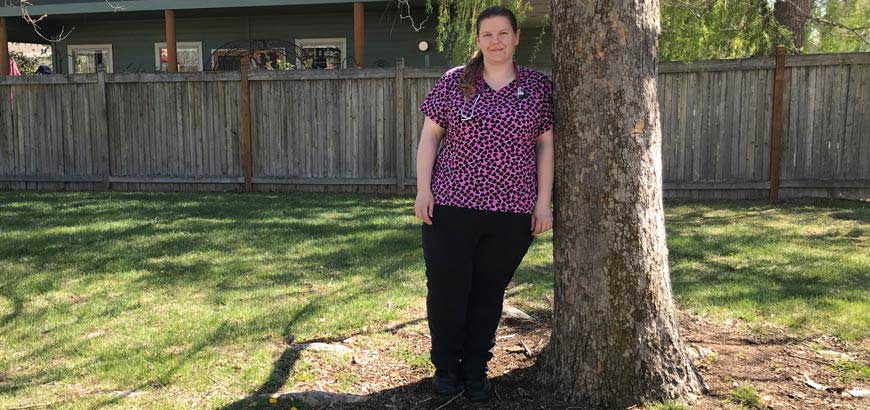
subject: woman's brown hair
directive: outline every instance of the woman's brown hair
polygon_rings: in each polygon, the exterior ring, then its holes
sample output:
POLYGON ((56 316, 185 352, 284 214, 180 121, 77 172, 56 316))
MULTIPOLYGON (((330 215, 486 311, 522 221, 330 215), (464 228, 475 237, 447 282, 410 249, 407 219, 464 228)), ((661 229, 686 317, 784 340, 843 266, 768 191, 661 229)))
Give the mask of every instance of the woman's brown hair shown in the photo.
MULTIPOLYGON (((460 87, 466 99, 470 98, 475 91, 475 83, 483 68, 484 59, 482 51, 478 48, 464 66, 464 71, 460 83, 460 87)), ((482 21, 488 18, 499 16, 506 17, 510 22, 515 34, 517 30, 517 19, 513 12, 508 8, 501 6, 491 6, 480 13, 476 19, 475 32, 475 36, 479 35, 480 26, 482 21)))

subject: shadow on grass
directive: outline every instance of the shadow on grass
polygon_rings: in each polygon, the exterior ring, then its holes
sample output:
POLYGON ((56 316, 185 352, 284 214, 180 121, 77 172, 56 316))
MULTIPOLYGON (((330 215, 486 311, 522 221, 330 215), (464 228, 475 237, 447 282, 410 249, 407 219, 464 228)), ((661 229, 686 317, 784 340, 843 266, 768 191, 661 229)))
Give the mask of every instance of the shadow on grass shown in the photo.
POLYGON ((679 212, 668 220, 669 257, 674 291, 677 296, 695 298, 703 305, 720 306, 737 303, 754 302, 761 308, 774 309, 780 302, 803 301, 824 309, 832 308, 833 299, 865 300, 870 290, 870 273, 865 264, 849 256, 860 252, 861 246, 857 241, 868 232, 853 226, 835 228, 817 224, 815 219, 823 215, 860 225, 870 223, 870 207, 848 202, 813 201, 809 203, 784 204, 779 208, 741 204, 699 205, 701 209, 688 212, 679 212), (825 232, 814 232, 813 229, 831 229, 825 232), (808 220, 806 228, 799 223, 808 220), (734 213, 723 216, 719 213, 734 213))
MULTIPOLYGON (((0 296, 9 302, 0 319, 0 330, 18 327, 26 301, 63 291, 65 282, 72 279, 84 287, 125 271, 137 272, 126 282, 130 288, 170 293, 183 286, 206 290, 206 301, 220 307, 227 301, 226 292, 245 295, 279 284, 293 284, 302 288, 281 294, 293 305, 303 296, 311 300, 289 318, 270 313, 240 323, 224 321, 219 327, 202 336, 180 356, 164 360, 164 371, 127 388, 132 391, 169 386, 175 373, 207 347, 220 346, 254 334, 266 333, 269 326, 283 322, 285 339, 297 331, 296 327, 311 321, 327 307, 357 303, 411 279, 407 261, 419 259, 419 226, 395 222, 410 213, 405 200, 370 197, 332 195, 325 199, 319 195, 279 196, 257 195, 200 195, 0 194, 0 236, 9 235, 15 240, 0 240, 0 262, 15 268, 0 275, 0 296), (366 271, 364 284, 339 286, 337 292, 312 294, 319 284, 346 281, 359 276, 366 271), (221 255, 231 255, 230 261, 214 260, 221 255)), ((16 360, 36 360, 44 356, 75 357, 87 342, 79 340, 80 334, 53 337, 50 343, 38 343, 16 360)), ((52 371, 18 374, 3 381, 3 394, 68 378, 75 369, 56 367, 52 371)), ((254 394, 265 394, 279 390, 287 381, 298 355, 288 348, 275 361, 270 375, 254 394)), ((129 309, 137 309, 134 296, 103 311, 89 312, 90 321, 107 322, 129 309)), ((54 303, 28 306, 27 321, 41 323, 68 305, 54 303)), ((342 331, 300 342, 335 342, 364 332, 342 331)), ((123 362, 125 358, 95 358, 81 366, 90 367, 100 360, 123 362)), ((118 402, 123 396, 99 402, 96 408, 118 402)), ((57 326, 81 327, 76 321, 57 326)), ((47 332, 66 334, 61 329, 43 329, 47 332)), ((122 350, 132 355, 142 354, 129 348, 122 350)), ((106 296, 97 292, 91 298, 106 296)))
MULTIPOLYGON (((308 298, 305 305, 285 317, 272 311, 236 324, 223 320, 157 374, 135 384, 133 390, 171 385, 173 375, 209 346, 231 343, 276 328, 286 339, 331 306, 351 306, 413 279, 421 264, 419 225, 407 216, 411 214, 407 199, 333 195, 145 194, 0 194, 0 238, 9 235, 16 240, 0 240, 0 264, 16 268, 0 274, 0 297, 8 300, 9 307, 0 317, 0 332, 21 325, 25 309, 27 322, 42 323, 55 305, 26 306, 27 301, 63 289, 69 279, 86 285, 121 272, 135 271, 130 287, 168 292, 184 287, 194 287, 209 292, 205 301, 215 307, 239 301, 275 284, 293 284, 302 288, 282 294, 291 303, 308 298), (362 285, 340 287, 336 292, 320 294, 317 285, 334 281, 361 279, 362 285)), ((865 234, 870 215, 866 207, 832 203, 787 204, 778 209, 754 204, 701 204, 667 218, 673 282, 676 297, 704 306, 731 306, 749 301, 764 309, 788 301, 803 301, 820 309, 831 309, 836 300, 867 298, 870 272, 858 263, 836 260, 789 246, 819 243, 821 249, 846 250, 865 234), (766 216, 774 211, 780 216, 811 220, 820 212, 836 220, 852 222, 852 228, 819 233, 797 232, 794 226, 781 226, 766 216), (751 217, 757 230, 729 230, 731 225, 739 225, 751 217), (760 257, 742 257, 760 249, 770 249, 760 257)), ((247 397, 226 408, 243 408, 284 387, 299 356, 288 347, 278 355, 267 378, 247 397)), ((513 285, 531 284, 536 292, 543 292, 552 286, 552 263, 525 263, 514 277, 513 285)), ((18 375, 3 385, 0 393, 71 378, 72 369, 63 368, 18 375)), ((33 360, 42 356, 74 356, 85 346, 74 334, 38 346, 17 360, 33 360)), ((349 324, 296 342, 337 342, 358 334, 391 331, 384 328, 363 332, 349 324)), ((93 314, 91 320, 108 320, 140 307, 135 300, 122 300, 93 314)), ((372 395, 373 402, 428 389, 428 380, 372 395)), ((50 332, 63 334, 56 326, 78 326, 75 321, 47 328, 50 332)), ((530 253, 547 249, 537 239, 530 253)), ((111 298, 105 290, 90 297, 111 298)), ((418 408, 434 408, 432 398, 418 408)), ((89 368, 100 357, 81 365, 89 368)), ((391 326, 406 326, 423 318, 391 326)), ((101 404, 117 403, 120 397, 101 404)))
MULTIPOLYGON (((287 382, 293 370, 293 366, 299 357, 299 351, 291 346, 285 349, 275 361, 271 372, 267 379, 253 392, 248 396, 223 407, 224 410, 233 410, 248 409, 253 407, 262 408, 278 405, 269 402, 269 398, 273 393, 277 393, 287 382)), ((298 341, 297 344, 314 343, 337 343, 352 337, 377 333, 383 333, 387 332, 394 333, 403 328, 417 323, 426 319, 418 318, 381 329, 372 329, 365 331, 357 331, 344 335, 298 341)), ((285 333, 285 339, 293 336, 289 333, 285 333)), ((283 399, 286 403, 293 404, 290 400, 283 399)), ((288 330, 292 327, 288 325, 288 330)))
MULTIPOLYGON (((405 264, 405 258, 417 251, 419 240, 415 227, 371 223, 372 219, 394 220, 409 213, 398 201, 385 201, 382 205, 377 198, 336 197, 325 200, 315 195, 304 195, 300 200, 290 197, 222 195, 124 195, 112 194, 112 198, 122 200, 121 204, 79 194, 67 204, 55 195, 28 195, 20 200, 30 206, 13 206, 0 213, 0 224, 7 232, 22 234, 13 241, 0 241, 0 261, 25 261, 28 271, 3 275, 3 296, 9 298, 17 308, 2 317, 2 324, 8 323, 20 313, 21 299, 14 291, 15 285, 34 273, 60 265, 75 263, 76 270, 88 273, 84 280, 94 280, 105 274, 113 274, 122 269, 140 269, 146 273, 137 279, 141 285, 171 286, 212 284, 220 288, 245 289, 233 284, 233 279, 256 272, 264 265, 261 259, 246 257, 267 254, 271 263, 293 262, 295 270, 270 275, 268 279, 278 282, 303 280, 306 272, 351 268, 364 264, 377 267, 380 279, 396 279, 395 275, 405 264), (241 254, 229 267, 209 260, 185 258, 200 253, 241 254), (308 253, 301 257, 287 252, 288 246, 307 247, 308 253), (108 222, 89 225, 100 218, 108 222), (335 214, 333 218, 324 218, 324 214, 335 214)), ((31 293, 46 293, 56 289, 60 278, 54 277, 41 283, 29 283, 31 293)))
POLYGON ((436 395, 431 387, 432 379, 428 377, 421 380, 370 394, 366 396, 355 396, 364 400, 357 403, 342 402, 339 394, 317 391, 309 391, 301 393, 319 395, 322 399, 317 406, 306 406, 298 398, 288 394, 276 396, 275 403, 270 403, 268 395, 250 396, 223 408, 223 410, 238 410, 254 408, 290 408, 296 405, 300 410, 319 409, 372 410, 395 409, 439 410, 476 409, 526 410, 531 409, 566 410, 583 408, 560 399, 550 386, 540 382, 541 364, 537 363, 529 367, 517 369, 490 379, 493 384, 495 393, 491 399, 484 403, 471 403, 464 396, 444 397, 436 395))

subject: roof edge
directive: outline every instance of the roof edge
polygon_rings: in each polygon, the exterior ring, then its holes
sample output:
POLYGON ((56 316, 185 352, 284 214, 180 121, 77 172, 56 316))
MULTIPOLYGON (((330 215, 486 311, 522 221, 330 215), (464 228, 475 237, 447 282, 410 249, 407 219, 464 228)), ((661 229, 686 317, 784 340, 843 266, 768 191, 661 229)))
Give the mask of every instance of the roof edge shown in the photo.
MULTIPOLYGON (((96 13, 151 11, 171 9, 175 10, 237 7, 249 7, 293 5, 336 4, 362 2, 382 2, 386 0, 247 0, 243 1, 235 0, 211 0, 207 2, 187 0, 182 1, 174 0, 123 0, 125 1, 99 2, 88 2, 46 5, 34 5, 26 7, 30 16, 49 15, 62 15, 96 13)), ((0 10, 0 17, 12 17, 21 16, 21 8, 17 6, 2 6, 0 10)))

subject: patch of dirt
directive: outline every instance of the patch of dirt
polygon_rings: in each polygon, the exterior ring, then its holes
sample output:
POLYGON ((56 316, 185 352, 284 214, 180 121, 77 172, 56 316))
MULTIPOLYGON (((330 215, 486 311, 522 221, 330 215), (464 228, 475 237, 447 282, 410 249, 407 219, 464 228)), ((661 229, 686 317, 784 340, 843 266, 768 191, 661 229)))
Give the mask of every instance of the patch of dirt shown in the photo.
MULTIPOLYGON (((459 409, 583 409, 557 399, 549 387, 537 383, 534 363, 549 338, 549 317, 539 317, 533 322, 503 322, 499 330, 489 373, 496 390, 496 396, 485 404, 473 404, 461 396, 453 399, 436 396, 431 387, 432 368, 419 357, 427 351, 429 343, 424 320, 421 326, 401 327, 379 342, 367 336, 354 337, 342 343, 356 352, 346 363, 338 363, 334 360, 317 361, 308 365, 318 368, 316 380, 294 385, 293 391, 311 390, 368 395, 368 400, 361 404, 325 404, 319 408, 364 410, 385 409, 454 410, 459 409)), ((794 337, 780 331, 768 330, 761 336, 737 322, 717 324, 700 316, 683 313, 680 318, 681 333, 687 345, 703 353, 694 359, 710 392, 688 408, 695 409, 739 409, 744 408, 727 400, 729 393, 738 386, 750 385, 759 393, 765 409, 822 409, 855 410, 870 408, 870 399, 861 399, 812 388, 803 381, 807 378, 827 386, 853 388, 868 388, 867 383, 859 381, 844 385, 831 360, 817 352, 824 350, 847 353, 854 361, 866 363, 870 354, 870 341, 854 344, 847 344, 830 337, 794 337)), ((272 408, 287 408, 292 402, 271 403, 272 408)))
POLYGON ((817 353, 824 350, 848 353, 852 360, 865 363, 870 357, 870 340, 850 345, 829 336, 817 336, 797 337, 780 330, 767 331, 763 336, 748 331, 737 322, 715 324, 702 317, 686 314, 680 316, 681 333, 688 346, 702 346, 715 351, 715 360, 696 360, 709 392, 696 407, 707 409, 724 409, 737 407, 727 401, 728 393, 738 386, 749 385, 756 389, 769 409, 831 409, 856 410, 870 408, 870 400, 812 388, 803 381, 807 378, 827 386, 850 388, 867 388, 867 382, 843 383, 831 360, 817 353))

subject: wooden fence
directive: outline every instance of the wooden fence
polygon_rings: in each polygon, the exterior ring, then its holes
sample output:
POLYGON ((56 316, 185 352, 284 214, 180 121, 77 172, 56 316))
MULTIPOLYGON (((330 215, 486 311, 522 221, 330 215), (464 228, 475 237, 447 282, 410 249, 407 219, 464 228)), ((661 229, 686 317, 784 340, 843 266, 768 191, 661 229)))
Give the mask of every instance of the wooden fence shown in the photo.
MULTIPOLYGON (((167 74, 105 74, 0 78, 0 189, 240 190, 245 188, 245 120, 250 124, 251 183, 255 190, 360 190, 380 192, 412 191, 415 180, 415 149, 423 119, 416 107, 445 68, 406 68, 399 64, 397 68, 329 71, 167 74), (242 85, 247 76, 248 103, 242 85)), ((771 132, 775 63, 773 58, 660 64, 659 87, 665 191, 667 196, 742 198, 767 196, 770 185, 771 132)), ((870 199, 870 53, 787 57, 783 69, 782 144, 779 188, 783 196, 844 196, 870 199)))
MULTIPOLYGON (((669 195, 698 196, 700 190, 718 191, 714 196, 731 197, 764 196, 769 189, 775 60, 766 58, 684 64, 664 63, 659 68, 659 99, 662 119, 664 182, 669 195)), ((786 57, 783 69, 782 138, 779 188, 785 196, 838 196, 870 198, 870 53, 786 57)))

